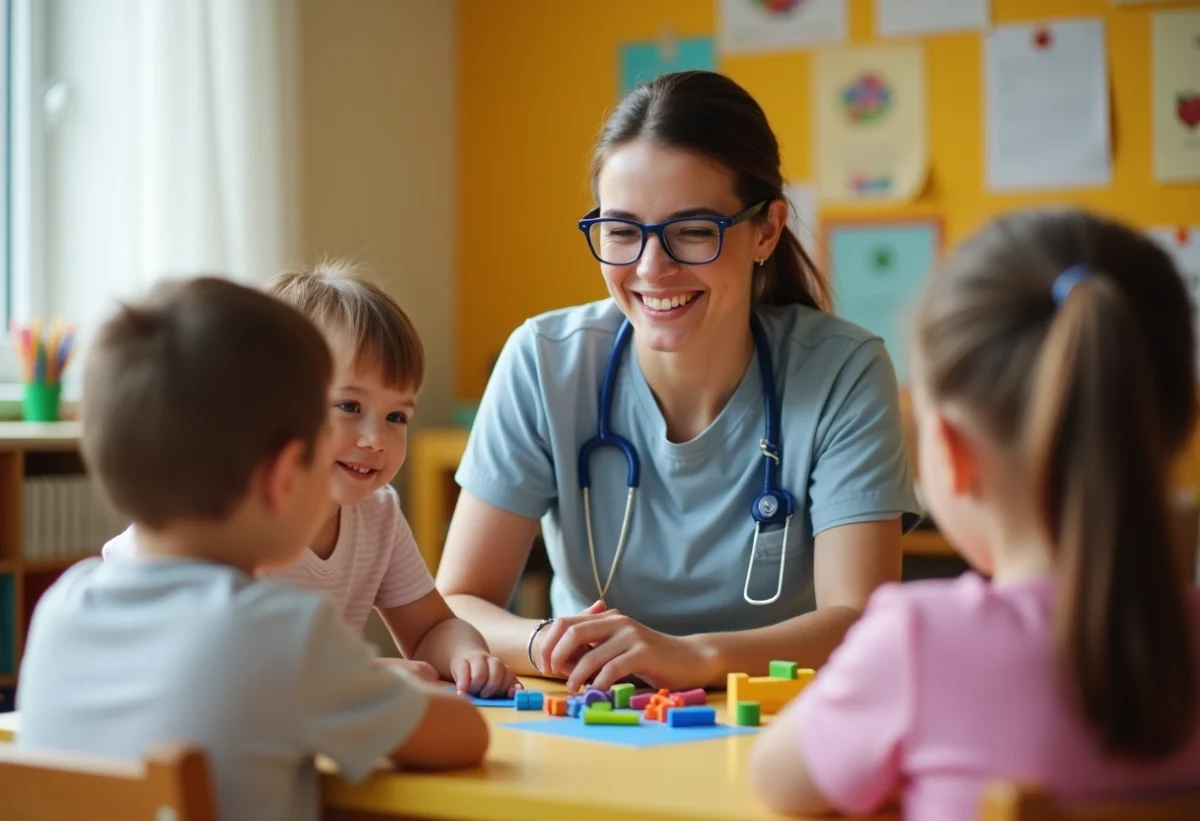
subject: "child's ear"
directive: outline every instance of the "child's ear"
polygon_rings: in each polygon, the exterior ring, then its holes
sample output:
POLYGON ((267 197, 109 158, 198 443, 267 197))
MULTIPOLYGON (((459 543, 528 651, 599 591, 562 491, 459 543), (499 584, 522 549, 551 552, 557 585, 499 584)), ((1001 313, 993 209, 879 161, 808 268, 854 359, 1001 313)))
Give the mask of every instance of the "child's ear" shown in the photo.
POLYGON ((264 502, 270 511, 279 512, 285 509, 295 488, 296 476, 302 465, 306 449, 304 443, 298 440, 291 440, 272 457, 264 461, 259 473, 259 480, 264 502))
POLYGON ((953 423, 943 417, 939 417, 938 422, 940 435, 945 445, 950 473, 950 489, 957 495, 974 495, 978 487, 979 468, 976 450, 968 437, 953 423))

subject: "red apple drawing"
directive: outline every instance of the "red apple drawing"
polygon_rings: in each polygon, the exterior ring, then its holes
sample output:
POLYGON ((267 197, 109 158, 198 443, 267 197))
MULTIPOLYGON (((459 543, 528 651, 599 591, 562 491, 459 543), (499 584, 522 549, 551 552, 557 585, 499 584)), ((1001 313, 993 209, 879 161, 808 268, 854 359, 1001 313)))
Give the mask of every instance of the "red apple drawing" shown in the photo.
POLYGON ((1189 92, 1187 95, 1178 95, 1176 112, 1178 119, 1190 129, 1195 129, 1200 122, 1200 93, 1189 92))

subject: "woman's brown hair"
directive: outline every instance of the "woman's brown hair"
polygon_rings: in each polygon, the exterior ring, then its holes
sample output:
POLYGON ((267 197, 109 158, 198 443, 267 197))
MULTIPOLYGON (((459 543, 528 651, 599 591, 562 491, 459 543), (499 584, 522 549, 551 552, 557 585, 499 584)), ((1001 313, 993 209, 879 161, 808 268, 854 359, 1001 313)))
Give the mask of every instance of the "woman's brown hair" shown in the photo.
POLYGON ((1168 494, 1169 465, 1190 437, 1197 411, 1195 347, 1189 295, 1171 259, 1148 238, 1115 222, 1075 209, 1024 212, 997 219, 964 244, 932 279, 918 306, 916 343, 922 381, 934 403, 955 403, 993 440, 1018 455, 1029 472, 1046 531, 1055 545, 1059 584, 1054 631, 1055 658, 1061 676, 1085 720, 1108 753, 1132 759, 1154 759, 1178 750, 1193 735, 1198 713, 1198 684, 1185 589, 1172 548, 1168 494), (1071 289, 1060 275, 1071 269, 1081 275, 1071 289))
MULTIPOLYGON (((731 171, 735 181, 735 192, 745 207, 766 200, 784 199, 778 142, 761 107, 740 85, 720 74, 704 71, 687 71, 663 75, 630 91, 605 123, 594 152, 591 170, 593 192, 602 167, 613 151, 640 138, 659 146, 695 152, 718 162, 731 171)), ((757 303, 773 305, 800 304, 821 310, 830 310, 830 287, 789 227, 785 226, 776 248, 765 264, 755 270, 754 296, 757 303)))

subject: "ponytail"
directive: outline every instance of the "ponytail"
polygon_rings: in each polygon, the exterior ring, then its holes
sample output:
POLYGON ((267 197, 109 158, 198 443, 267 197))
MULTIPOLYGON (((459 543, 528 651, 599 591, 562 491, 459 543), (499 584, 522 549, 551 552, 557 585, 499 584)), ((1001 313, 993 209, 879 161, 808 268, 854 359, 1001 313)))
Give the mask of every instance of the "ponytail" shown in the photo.
POLYGON ((829 311, 831 307, 830 285, 789 227, 785 225, 775 250, 756 277, 755 293, 760 304, 773 305, 799 304, 822 311, 829 311))
POLYGON ((1060 676, 1106 752, 1130 759, 1154 759, 1179 750, 1193 734, 1197 719, 1197 660, 1193 656, 1185 588, 1175 564, 1167 492, 1171 444, 1162 433, 1149 347, 1138 317, 1116 280, 1097 273, 1080 281, 1061 302, 1037 358, 1024 442, 1036 482, 1036 497, 1048 534, 1056 546, 1059 589, 1054 630, 1054 650, 1060 676))

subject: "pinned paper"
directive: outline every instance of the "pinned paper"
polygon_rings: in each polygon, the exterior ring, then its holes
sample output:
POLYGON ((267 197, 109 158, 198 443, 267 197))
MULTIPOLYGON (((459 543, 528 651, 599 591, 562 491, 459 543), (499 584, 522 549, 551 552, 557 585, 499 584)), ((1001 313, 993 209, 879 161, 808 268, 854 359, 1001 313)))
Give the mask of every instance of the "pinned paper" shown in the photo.
MULTIPOLYGON (((1175 263, 1192 299, 1193 327, 1200 327, 1200 225, 1153 228, 1147 233, 1170 254, 1175 263)), ((1200 339, 1198 339, 1197 363, 1198 371, 1197 376, 1200 377, 1200 339)))
POLYGON ((724 53, 757 53, 785 51, 816 44, 840 43, 845 41, 847 33, 847 15, 846 0, 720 0, 718 12, 718 38, 720 50, 724 53))
POLYGON ((886 36, 911 36, 985 29, 989 22, 990 0, 876 0, 876 18, 880 35, 886 36))
POLYGON ((902 221, 849 222, 827 226, 825 240, 828 262, 828 272, 837 300, 836 313, 881 337, 893 363, 900 383, 907 384, 909 364, 907 322, 908 312, 937 261, 941 245, 940 223, 932 218, 902 221))
POLYGON ((1200 181, 1200 8, 1192 9, 1156 12, 1152 17, 1154 166, 1155 180, 1162 182, 1200 181))
POLYGON ((640 83, 648 83, 663 74, 687 70, 715 70, 713 41, 711 37, 677 38, 671 29, 665 29, 657 41, 631 43, 621 46, 621 96, 625 95, 640 83))
POLYGON ((924 56, 918 46, 878 46, 824 50, 816 55, 813 77, 813 99, 816 133, 814 143, 818 194, 822 200, 845 201, 907 201, 919 195, 925 183, 928 169, 926 90, 924 56))
POLYGON ((998 191, 1109 185, 1111 178, 1110 116, 1104 26, 1102 20, 1070 20, 1044 24, 1000 26, 989 32, 986 48, 986 92, 987 178, 990 189, 998 191))

